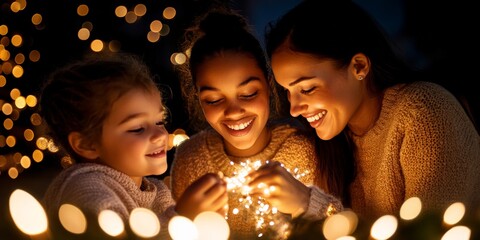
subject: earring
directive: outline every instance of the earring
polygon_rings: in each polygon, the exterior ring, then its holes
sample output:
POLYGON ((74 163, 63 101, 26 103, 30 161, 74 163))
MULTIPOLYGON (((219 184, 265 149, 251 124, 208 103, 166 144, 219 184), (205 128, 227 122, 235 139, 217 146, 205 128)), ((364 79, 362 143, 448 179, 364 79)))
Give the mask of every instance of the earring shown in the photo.
POLYGON ((363 80, 364 78, 364 76, 363 75, 359 75, 358 78, 358 80, 363 80))

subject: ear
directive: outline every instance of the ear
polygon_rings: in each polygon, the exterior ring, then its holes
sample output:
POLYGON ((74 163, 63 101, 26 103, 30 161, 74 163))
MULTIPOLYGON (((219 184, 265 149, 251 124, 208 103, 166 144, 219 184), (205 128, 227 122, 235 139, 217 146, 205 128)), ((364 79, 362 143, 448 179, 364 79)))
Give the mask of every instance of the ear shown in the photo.
POLYGON ((70 145, 75 152, 79 155, 83 157, 88 160, 93 160, 98 159, 99 155, 96 148, 93 144, 86 140, 82 134, 78 132, 71 132, 68 136, 68 140, 70 145))
POLYGON ((365 78, 369 72, 370 68, 370 63, 369 59, 365 54, 361 53, 356 53, 352 58, 351 62, 351 66, 353 66, 352 71, 353 77, 354 75, 355 79, 361 80, 365 79, 365 78))

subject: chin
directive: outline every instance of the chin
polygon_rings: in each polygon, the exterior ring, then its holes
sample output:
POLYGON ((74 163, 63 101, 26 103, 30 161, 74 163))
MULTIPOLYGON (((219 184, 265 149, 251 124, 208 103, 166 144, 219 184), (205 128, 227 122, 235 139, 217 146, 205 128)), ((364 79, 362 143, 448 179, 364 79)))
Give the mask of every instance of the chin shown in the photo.
POLYGON ((334 137, 336 136, 331 134, 330 134, 316 130, 316 133, 319 138, 323 140, 330 140, 334 137))

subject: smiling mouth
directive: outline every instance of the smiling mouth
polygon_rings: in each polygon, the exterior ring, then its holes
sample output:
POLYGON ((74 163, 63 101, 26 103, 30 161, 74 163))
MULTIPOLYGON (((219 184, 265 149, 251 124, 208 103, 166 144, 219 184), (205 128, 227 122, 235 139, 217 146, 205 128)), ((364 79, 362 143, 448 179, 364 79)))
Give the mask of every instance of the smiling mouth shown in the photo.
POLYGON ((253 119, 244 123, 232 125, 226 124, 227 127, 232 130, 236 130, 237 131, 242 130, 248 127, 253 121, 253 119))
POLYGON ((326 111, 323 111, 315 115, 310 117, 306 117, 306 120, 311 123, 320 119, 324 117, 326 113, 326 111))
POLYGON ((160 151, 156 151, 149 154, 147 154, 147 156, 152 157, 160 156, 165 155, 165 151, 163 150, 158 150, 160 151))

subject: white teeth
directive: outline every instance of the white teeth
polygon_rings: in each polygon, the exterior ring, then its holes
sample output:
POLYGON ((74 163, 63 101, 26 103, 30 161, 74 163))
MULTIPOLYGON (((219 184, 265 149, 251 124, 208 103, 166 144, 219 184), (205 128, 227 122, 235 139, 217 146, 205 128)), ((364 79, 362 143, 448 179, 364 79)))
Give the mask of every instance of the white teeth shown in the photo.
POLYGON ((236 125, 227 125, 228 128, 235 130, 242 130, 249 126, 252 122, 254 120, 252 120, 248 121, 248 122, 236 125))
POLYGON ((322 118, 323 118, 323 117, 326 113, 326 111, 323 111, 314 116, 306 118, 308 122, 313 122, 318 120, 322 118))

